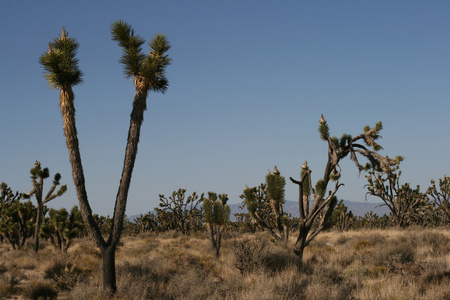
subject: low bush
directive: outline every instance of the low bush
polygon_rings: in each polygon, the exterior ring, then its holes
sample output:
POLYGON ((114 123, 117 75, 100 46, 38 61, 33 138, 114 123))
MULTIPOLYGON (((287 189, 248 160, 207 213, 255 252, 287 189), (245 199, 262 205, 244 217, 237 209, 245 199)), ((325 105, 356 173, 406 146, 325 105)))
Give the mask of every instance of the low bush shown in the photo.
POLYGON ((261 267, 263 263, 263 257, 265 254, 267 243, 265 240, 257 239, 250 239, 246 238, 242 240, 235 240, 233 243, 233 249, 235 256, 235 267, 243 274, 252 272, 261 267))
POLYGON ((56 288, 52 285, 48 283, 40 281, 35 281, 37 282, 31 282, 25 289, 24 294, 28 299, 37 300, 48 300, 57 299, 58 295, 58 292, 56 288))

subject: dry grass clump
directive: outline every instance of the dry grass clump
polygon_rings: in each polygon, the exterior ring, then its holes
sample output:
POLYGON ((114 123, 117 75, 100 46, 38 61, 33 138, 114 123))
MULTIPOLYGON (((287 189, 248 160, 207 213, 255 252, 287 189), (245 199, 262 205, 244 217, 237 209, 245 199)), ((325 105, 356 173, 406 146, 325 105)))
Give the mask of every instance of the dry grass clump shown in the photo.
POLYGON ((24 296, 29 299, 36 300, 48 300, 57 299, 58 297, 58 292, 56 288, 51 284, 46 282, 40 281, 34 281, 36 282, 31 282, 25 287, 24 292, 24 296))

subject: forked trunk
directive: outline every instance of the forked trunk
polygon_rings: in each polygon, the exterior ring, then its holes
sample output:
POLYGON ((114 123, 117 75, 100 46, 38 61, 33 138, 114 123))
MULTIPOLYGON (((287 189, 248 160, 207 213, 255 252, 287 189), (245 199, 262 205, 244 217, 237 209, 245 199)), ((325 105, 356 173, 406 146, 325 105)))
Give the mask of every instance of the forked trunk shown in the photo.
POLYGON ((304 248, 305 248, 307 244, 306 243, 307 239, 310 229, 310 227, 307 227, 300 225, 300 228, 299 235, 294 248, 294 252, 298 257, 300 260, 300 262, 304 262, 303 261, 304 248))
POLYGON ((93 217, 91 208, 89 204, 85 187, 85 181, 79 149, 75 119, 75 109, 73 104, 74 96, 70 87, 61 90, 60 95, 60 104, 64 125, 64 131, 69 154, 73 178, 79 201, 83 221, 89 232, 93 237, 97 245, 102 250, 103 270, 103 289, 115 293, 117 288, 116 284, 115 265, 115 251, 121 235, 126 206, 129 187, 137 153, 141 126, 143 119, 143 113, 146 108, 147 86, 140 78, 135 78, 135 84, 136 90, 131 117, 123 168, 122 175, 114 209, 113 222, 109 238, 107 242, 103 239, 99 228, 93 217))

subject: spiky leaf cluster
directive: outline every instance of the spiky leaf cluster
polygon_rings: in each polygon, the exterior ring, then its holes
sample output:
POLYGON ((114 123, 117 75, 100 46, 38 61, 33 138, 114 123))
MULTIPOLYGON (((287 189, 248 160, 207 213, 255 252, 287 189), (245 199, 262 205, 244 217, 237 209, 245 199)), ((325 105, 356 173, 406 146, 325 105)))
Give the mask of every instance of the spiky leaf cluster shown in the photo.
MULTIPOLYGON (((45 179, 49 177, 49 169, 47 168, 42 169, 39 161, 36 161, 35 166, 34 168, 30 169, 31 178, 34 180, 39 179, 37 178, 44 179, 45 179)), ((61 177, 59 173, 57 177, 55 174, 55 181, 58 182, 61 177), (57 179, 58 177, 58 181, 57 179)))
POLYGON ((249 212, 249 213, 253 219, 258 206, 257 199, 257 187, 251 187, 253 188, 246 187, 243 191, 241 198, 243 198, 249 212))
POLYGON ((284 204, 285 200, 285 178, 278 173, 271 173, 269 172, 266 176, 266 190, 268 198, 275 201, 279 204, 284 204))
POLYGON ((226 204, 228 200, 228 195, 224 194, 217 195, 216 193, 212 192, 208 192, 208 198, 203 199, 203 211, 206 223, 210 226, 216 225, 220 226, 224 225, 228 222, 230 213, 230 207, 226 204))
POLYGON ((321 178, 316 184, 315 188, 316 194, 321 196, 321 198, 323 198, 326 192, 327 185, 321 178))
POLYGON ((319 126, 319 130, 320 136, 322 140, 327 141, 330 135, 329 134, 329 127, 326 121, 323 116, 322 114, 321 117, 319 121, 320 125, 319 126))
POLYGON ((144 84, 146 89, 164 93, 168 86, 168 80, 165 75, 166 67, 172 62, 166 53, 171 47, 165 35, 157 34, 153 38, 148 45, 151 50, 148 55, 143 53, 142 46, 146 41, 135 33, 131 26, 122 20, 118 20, 111 25, 112 40, 117 42, 123 50, 120 60, 124 67, 124 73, 127 78, 138 77, 144 80, 144 84))
POLYGON ((383 128, 382 122, 377 122, 373 128, 368 127, 370 126, 366 126, 363 128, 364 136, 365 134, 365 138, 364 140, 366 144, 374 149, 374 151, 378 151, 382 149, 382 148, 379 144, 374 141, 378 140, 381 137, 379 133, 383 128))
POLYGON ((48 82, 51 88, 58 89, 63 89, 72 86, 77 85, 81 83, 83 74, 80 70, 78 64, 78 60, 76 57, 77 51, 79 46, 76 40, 68 37, 68 33, 63 29, 61 35, 49 43, 47 52, 43 53, 40 58, 40 63, 44 69, 44 75, 48 82))

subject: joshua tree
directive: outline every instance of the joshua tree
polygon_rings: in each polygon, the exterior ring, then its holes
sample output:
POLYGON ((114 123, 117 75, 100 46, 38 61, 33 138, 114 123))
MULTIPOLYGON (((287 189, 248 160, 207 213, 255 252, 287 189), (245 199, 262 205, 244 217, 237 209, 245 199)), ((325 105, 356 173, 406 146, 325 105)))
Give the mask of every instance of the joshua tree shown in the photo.
POLYGON ((35 241, 34 246, 34 251, 38 253, 39 247, 39 238, 41 225, 44 218, 44 205, 50 201, 64 194, 67 190, 67 185, 63 185, 55 192, 56 187, 60 184, 59 181, 61 179, 61 175, 57 172, 54 177, 53 184, 44 198, 43 195, 44 179, 49 178, 49 169, 47 168, 42 169, 39 161, 35 161, 35 167, 30 170, 33 187, 31 191, 23 197, 28 198, 33 195, 35 196, 37 203, 37 211, 35 229, 34 237, 35 241))
POLYGON ((355 219, 353 215, 352 211, 347 211, 348 207, 344 204, 342 198, 337 204, 334 209, 331 218, 330 223, 337 229, 342 232, 342 231, 346 231, 350 229, 355 219))
POLYGON ((140 214, 140 216, 136 217, 134 221, 135 225, 135 233, 141 233, 149 231, 155 231, 157 226, 156 221, 156 215, 151 212, 146 213, 148 214, 140 214))
POLYGON ((328 158, 323 177, 313 187, 311 176, 312 171, 310 170, 306 161, 302 166, 300 176, 300 180, 296 180, 291 177, 290 180, 299 186, 299 206, 300 222, 299 227, 300 231, 295 246, 294 251, 302 260, 304 248, 323 230, 329 219, 337 202, 336 194, 339 188, 343 185, 339 181, 341 174, 341 168, 339 164, 342 159, 349 155, 360 171, 372 168, 376 170, 386 170, 397 164, 401 158, 391 159, 388 157, 383 157, 375 151, 381 150, 381 146, 375 142, 380 137, 379 133, 382 128, 381 121, 377 123, 373 129, 368 126, 364 128, 363 133, 353 137, 345 133, 339 140, 337 137, 330 137, 328 124, 322 115, 319 121, 320 124, 319 129, 321 139, 328 142, 328 158), (359 163, 357 154, 361 155, 370 161, 364 167, 359 163), (326 195, 327 186, 330 180, 335 182, 333 190, 326 195), (317 221, 317 227, 312 225, 317 221), (373 151, 368 149, 367 147, 372 147, 373 151))
POLYGON ((427 194, 435 204, 439 210, 441 210, 443 214, 443 224, 450 222, 450 177, 445 174, 443 179, 439 179, 439 188, 437 188, 435 180, 431 180, 431 186, 427 189, 427 194))
POLYGON ((394 168, 386 170, 382 172, 371 171, 366 176, 368 183, 366 186, 368 191, 367 194, 380 198, 389 209, 391 213, 393 224, 403 228, 418 220, 421 216, 425 214, 426 210, 430 208, 428 199, 424 194, 420 192, 420 187, 418 186, 414 189, 411 188, 409 183, 400 185, 399 180, 401 175, 401 171, 396 172, 400 166, 396 165, 394 168))
POLYGON ((170 213, 173 225, 168 227, 173 227, 180 231, 182 234, 186 235, 192 230, 196 231, 200 229, 201 225, 201 209, 197 208, 198 205, 203 202, 204 194, 199 195, 195 192, 186 198, 186 189, 179 189, 178 191, 174 191, 168 199, 162 194, 159 195, 160 199, 159 208, 155 208, 157 214, 166 214, 162 212, 170 213))
POLYGON ((228 200, 228 196, 225 194, 218 195, 213 192, 208 192, 208 198, 205 198, 203 202, 203 208, 206 226, 212 246, 215 251, 215 256, 219 258, 222 234, 225 228, 226 224, 229 220, 230 210, 229 206, 226 204, 228 200))
POLYGON ((289 232, 288 224, 289 218, 283 211, 283 206, 285 201, 284 196, 285 179, 280 173, 275 165, 273 173, 269 171, 266 177, 266 184, 251 188, 247 187, 244 190, 241 196, 244 200, 244 204, 246 204, 250 215, 254 221, 258 224, 258 226, 267 231, 277 240, 282 241, 287 241, 289 232))
POLYGON ((31 201, 23 202, 20 201, 23 195, 18 192, 13 193, 6 183, 2 182, 1 184, 0 205, 0 229, 1 241, 6 238, 14 250, 24 245, 27 238, 32 235, 33 225, 35 222, 35 216, 36 210, 31 201))
POLYGON ((69 38, 64 28, 60 36, 49 43, 48 51, 42 55, 40 61, 46 72, 45 76, 51 87, 60 90, 60 105, 63 118, 63 126, 67 144, 74 182, 84 223, 102 253, 103 267, 103 289, 116 293, 115 252, 121 235, 131 177, 137 153, 139 138, 148 92, 152 91, 165 93, 169 83, 165 75, 165 69, 170 64, 170 60, 166 54, 170 47, 168 41, 164 35, 157 34, 149 44, 151 50, 148 55, 143 53, 142 46, 145 42, 141 37, 135 34, 131 26, 122 21, 117 21, 111 25, 112 39, 118 42, 124 51, 120 61, 124 66, 126 78, 134 78, 135 95, 133 102, 123 168, 115 204, 112 227, 109 236, 106 240, 102 237, 100 229, 94 218, 87 196, 75 121, 74 95, 72 87, 82 82, 82 73, 78 66, 78 61, 75 57, 79 45, 73 38, 69 38))
POLYGON ((59 210, 51 209, 49 211, 49 217, 45 221, 44 226, 41 227, 40 235, 51 240, 52 244, 62 252, 67 253, 67 251, 70 246, 73 239, 79 236, 80 232, 82 232, 84 228, 82 220, 81 213, 76 205, 74 206, 69 213, 65 208, 59 210))

